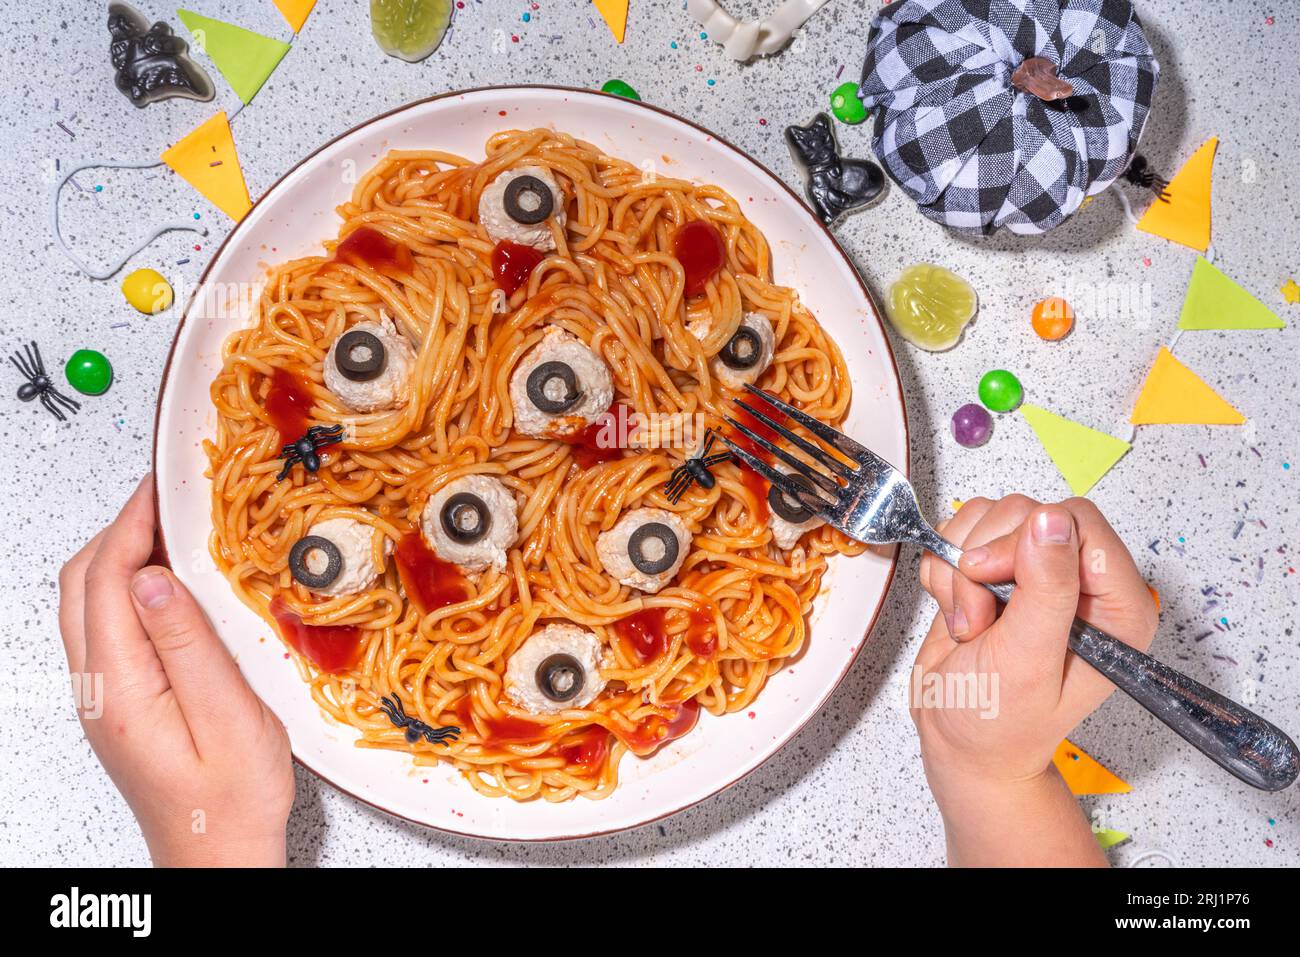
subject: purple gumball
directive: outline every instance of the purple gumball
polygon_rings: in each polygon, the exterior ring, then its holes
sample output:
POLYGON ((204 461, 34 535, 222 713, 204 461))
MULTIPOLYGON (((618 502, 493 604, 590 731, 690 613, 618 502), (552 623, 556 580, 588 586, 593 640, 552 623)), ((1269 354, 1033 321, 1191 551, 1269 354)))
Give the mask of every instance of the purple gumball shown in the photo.
POLYGON ((959 408, 952 416, 951 426, 954 437, 961 446, 971 448, 983 445, 991 435, 992 427, 992 419, 988 411, 979 404, 971 403, 959 408))

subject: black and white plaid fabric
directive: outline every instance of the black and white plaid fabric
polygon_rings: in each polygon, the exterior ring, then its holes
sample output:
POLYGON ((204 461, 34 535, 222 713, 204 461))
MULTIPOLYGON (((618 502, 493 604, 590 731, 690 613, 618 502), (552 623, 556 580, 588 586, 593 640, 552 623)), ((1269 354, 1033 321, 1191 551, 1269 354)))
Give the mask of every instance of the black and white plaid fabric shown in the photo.
POLYGON ((1129 0, 899 0, 881 9, 871 27, 860 95, 874 115, 873 149, 882 165, 928 217, 956 229, 987 234, 1002 226, 1016 233, 1037 234, 1057 226, 1077 210, 1086 198, 1106 188, 1127 168, 1143 127, 1158 73, 1157 62, 1129 0), (1049 103, 1011 86, 1011 75, 1023 60, 1033 56, 1049 59, 1074 90, 1067 99, 1049 103))

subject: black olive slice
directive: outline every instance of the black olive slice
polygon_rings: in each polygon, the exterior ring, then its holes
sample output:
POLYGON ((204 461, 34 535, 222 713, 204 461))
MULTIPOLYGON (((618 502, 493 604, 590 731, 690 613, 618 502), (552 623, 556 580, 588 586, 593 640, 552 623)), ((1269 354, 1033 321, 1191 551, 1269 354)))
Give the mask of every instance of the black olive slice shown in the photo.
POLYGON ((548 414, 562 414, 578 403, 582 396, 574 369, 566 363, 559 361, 549 361, 540 364, 529 373, 526 382, 526 390, 529 400, 541 411, 548 414), (548 386, 557 381, 564 386, 564 395, 557 398, 548 393, 548 386))
POLYGON ((763 346, 761 337, 753 328, 741 325, 717 354, 725 366, 735 370, 748 370, 758 365, 762 357, 763 346))
MULTIPOLYGON (((816 512, 801 501, 796 501, 789 497, 776 485, 772 485, 768 493, 767 500, 772 511, 783 519, 793 524, 799 524, 816 517, 816 512)), ((802 475, 796 473, 787 475, 791 481, 816 495, 812 482, 802 475)))
POLYGON ((565 702, 576 698, 581 692, 585 684, 585 672, 580 662, 574 656, 564 653, 558 653, 549 656, 540 663, 535 675, 535 680, 540 691, 552 701, 565 702))
POLYGON ((338 547, 330 540, 321 536, 308 535, 297 541, 291 549, 289 560, 289 567, 292 577, 306 587, 312 589, 328 588, 342 573, 343 564, 342 556, 338 547), (323 553, 326 559, 326 567, 319 573, 312 572, 307 560, 311 553, 317 551, 323 553))
POLYGON ((335 362, 341 374, 349 380, 360 382, 372 380, 381 375, 386 366, 386 349, 379 337, 365 330, 353 330, 342 334, 335 351, 335 362))
POLYGON ((679 554, 679 540, 672 528, 662 522, 647 522, 636 529, 629 538, 627 546, 628 557, 634 566, 643 573, 649 575, 656 575, 666 571, 673 566, 679 554), (652 559, 646 552, 646 546, 650 540, 655 540, 662 544, 662 554, 652 559))
POLYGON ((453 541, 464 544, 472 544, 482 539, 488 532, 492 523, 491 513, 486 503, 478 495, 468 492, 460 492, 449 497, 443 505, 440 516, 442 528, 453 541))
POLYGON ((533 225, 543 222, 552 214, 554 207, 554 199, 550 188, 539 178, 527 174, 515 178, 506 186, 503 197, 503 203, 506 214, 515 222, 525 225, 533 225))

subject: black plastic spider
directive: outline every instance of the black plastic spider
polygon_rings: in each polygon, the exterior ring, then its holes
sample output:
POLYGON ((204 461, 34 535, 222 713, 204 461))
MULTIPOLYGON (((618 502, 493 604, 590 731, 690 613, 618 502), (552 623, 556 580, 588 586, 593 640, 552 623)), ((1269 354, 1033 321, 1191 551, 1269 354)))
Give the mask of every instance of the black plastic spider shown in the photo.
POLYGON ((63 408, 75 414, 80 408, 80 403, 60 393, 54 386, 44 367, 38 347, 34 341, 24 347, 26 356, 16 352, 9 358, 13 364, 28 381, 20 386, 17 393, 19 400, 26 402, 39 398, 46 409, 60 421, 66 421, 67 417, 64 413, 63 408))
POLYGON ((386 696, 380 697, 380 707, 396 728, 405 728, 405 737, 408 743, 414 743, 421 737, 431 744, 445 743, 456 740, 462 731, 457 726, 446 726, 434 728, 422 721, 406 714, 401 701, 395 693, 390 697, 386 696))
POLYGON ((1166 202, 1170 201, 1167 191, 1168 181, 1156 174, 1150 167, 1148 160, 1140 154, 1136 154, 1123 175, 1124 179, 1131 184, 1152 190, 1159 200, 1166 202))
POLYGON ((718 436, 712 428, 706 431, 704 440, 698 455, 689 457, 679 466, 674 469, 665 487, 665 494, 669 502, 676 504, 693 483, 705 489, 712 489, 717 481, 710 471, 711 467, 729 460, 732 454, 728 451, 710 454, 711 449, 718 436))
POLYGON ((341 425, 311 426, 301 439, 282 447, 281 457, 285 459, 285 463, 276 480, 282 480, 290 474, 295 464, 302 464, 306 470, 312 473, 317 472, 321 465, 319 453, 324 446, 343 441, 345 428, 341 425))

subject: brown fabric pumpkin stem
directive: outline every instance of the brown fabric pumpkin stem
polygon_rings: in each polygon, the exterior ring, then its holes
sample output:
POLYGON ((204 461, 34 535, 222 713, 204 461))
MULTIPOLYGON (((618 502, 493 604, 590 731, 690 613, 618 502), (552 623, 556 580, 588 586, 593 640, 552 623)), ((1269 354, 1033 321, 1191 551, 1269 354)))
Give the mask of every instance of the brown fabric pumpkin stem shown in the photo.
POLYGON ((1024 60, 1012 75, 1011 82, 1017 89, 1030 93, 1045 101, 1053 101, 1069 97, 1073 92, 1073 86, 1057 76, 1055 65, 1048 59, 1040 57, 1032 57, 1024 60))

